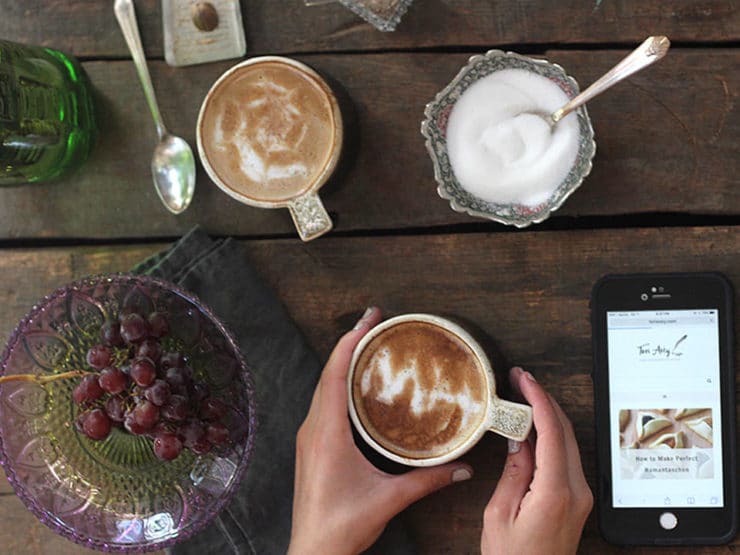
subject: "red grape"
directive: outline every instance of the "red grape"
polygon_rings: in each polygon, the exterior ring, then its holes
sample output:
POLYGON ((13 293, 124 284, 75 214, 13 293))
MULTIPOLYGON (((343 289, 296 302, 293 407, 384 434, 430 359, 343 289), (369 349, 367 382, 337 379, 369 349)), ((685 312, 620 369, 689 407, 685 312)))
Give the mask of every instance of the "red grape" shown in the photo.
POLYGON ((125 401, 122 396, 116 395, 108 398, 105 404, 105 412, 112 421, 117 422, 123 422, 125 417, 125 401))
POLYGON ((206 436, 208 440, 213 444, 218 445, 225 443, 229 440, 229 434, 228 430, 225 425, 219 422, 213 422, 208 424, 206 432, 206 436))
POLYGON ((103 344, 109 346, 122 346, 124 342, 120 332, 120 323, 117 321, 106 321, 100 329, 100 334, 103 344))
POLYGON ((194 400, 198 403, 204 400, 210 396, 210 388, 206 383, 202 382, 194 382, 192 389, 192 396, 194 400))
POLYGON ((161 460, 169 461, 177 458, 185 447, 197 455, 207 454, 215 447, 229 443, 235 435, 222 421, 229 408, 221 400, 210 397, 210 388, 207 383, 194 379, 195 372, 182 352, 176 351, 163 352, 161 340, 170 333, 170 321, 164 313, 152 312, 147 319, 133 307, 124 308, 116 321, 107 321, 99 328, 100 344, 93 345, 86 353, 87 364, 100 372, 86 374, 73 391, 73 401, 82 407, 73 422, 76 429, 91 439, 100 440, 108 437, 112 426, 123 427, 128 433, 145 436, 153 441, 154 454, 161 460), (115 357, 116 366, 112 366, 115 357))
POLYGON ((105 439, 110 432, 111 426, 111 421, 102 409, 94 409, 86 416, 83 422, 83 430, 86 435, 92 439, 99 440, 105 439))
POLYGON ((178 428, 178 435, 182 440, 184 445, 189 448, 205 437, 205 429, 199 421, 194 420, 190 420, 178 428))
POLYGON ((186 386, 189 382, 184 368, 175 367, 171 367, 166 370, 165 378, 168 383, 173 386, 186 386))
POLYGON ((89 349, 86 355, 86 362, 92 367, 96 369, 102 369, 109 365, 111 361, 112 353, 110 347, 103 345, 95 345, 89 349))
POLYGON ((183 397, 188 400, 190 399, 190 392, 187 386, 183 385, 179 385, 175 386, 170 384, 170 387, 172 395, 177 395, 183 397))
POLYGON ((76 404, 84 404, 82 403, 93 401, 99 398, 103 395, 103 390, 99 385, 97 376, 90 374, 85 376, 75 388, 73 392, 73 399, 76 404))
POLYGON ((188 402, 185 397, 178 395, 172 395, 169 401, 162 409, 162 415, 165 419, 176 422, 180 422, 186 419, 188 414, 188 402))
POLYGON ((170 427, 165 421, 159 420, 152 428, 147 431, 146 435, 152 439, 159 435, 159 434, 172 431, 170 427))
POLYGON ((160 411, 156 405, 147 400, 144 400, 136 405, 132 413, 134 420, 138 425, 147 430, 153 427, 159 419, 160 411))
POLYGON ((151 338, 147 338, 140 343, 137 350, 137 357, 145 357, 150 359, 155 363, 159 361, 162 353, 162 348, 158 340, 151 338))
POLYGON ((156 379, 153 384, 144 391, 145 398, 157 406, 161 407, 169 401, 171 395, 170 386, 166 381, 160 379, 156 379))
POLYGON ((128 376, 122 371, 115 367, 109 367, 102 370, 98 379, 100 387, 106 392, 114 395, 123 392, 126 388, 128 384, 128 376))
POLYGON ((76 430, 81 433, 84 433, 84 429, 83 427, 85 418, 86 418, 88 414, 87 412, 82 412, 84 413, 77 414, 79 415, 75 418, 74 423, 76 430))
POLYGON ((181 368, 185 365, 185 361, 184 357, 181 353, 177 352, 167 352, 162 355, 160 363, 163 369, 176 368, 181 368))
POLYGON ((124 426, 126 430, 135 435, 142 435, 146 433, 146 429, 140 425, 136 422, 132 413, 130 413, 125 417, 124 422, 124 426))
POLYGON ((137 343, 146 338, 149 334, 149 324, 139 313, 130 313, 123 317, 120 324, 122 338, 128 343, 137 343))
POLYGON ((154 452, 157 457, 163 460, 169 461, 177 458, 182 450, 183 446, 179 438, 174 433, 168 432, 162 432, 154 440, 154 452))
POLYGON ((203 455, 211 451, 212 445, 208 440, 205 435, 198 440, 189 447, 195 453, 199 455, 203 455))
POLYGON ((220 400, 209 397, 202 401, 199 408, 201 418, 208 421, 219 420, 225 416, 227 409, 226 405, 222 402, 220 400))
POLYGON ((130 373, 131 378, 135 381, 137 385, 144 387, 148 386, 153 383, 156 377, 156 369, 152 360, 147 358, 136 358, 132 363, 130 373))
POLYGON ((150 332, 153 337, 158 338, 168 335, 169 331, 169 323, 165 314, 158 312, 154 312, 149 315, 148 320, 150 328, 150 332))

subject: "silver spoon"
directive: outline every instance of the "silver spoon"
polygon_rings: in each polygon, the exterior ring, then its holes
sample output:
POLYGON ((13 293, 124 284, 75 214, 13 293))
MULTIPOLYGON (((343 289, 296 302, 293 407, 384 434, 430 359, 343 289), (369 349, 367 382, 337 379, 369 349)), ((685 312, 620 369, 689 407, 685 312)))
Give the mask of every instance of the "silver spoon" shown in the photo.
POLYGON ((164 125, 153 88, 138 29, 133 0, 115 0, 114 8, 115 14, 131 54, 156 126, 159 141, 154 150, 151 166, 155 189, 166 208, 175 214, 180 214, 188 207, 194 195, 196 170, 193 153, 187 142, 181 138, 170 133, 164 125))
POLYGON ((637 48, 599 79, 586 89, 560 108, 552 113, 536 111, 525 112, 540 116, 553 126, 571 112, 619 82, 659 60, 664 57, 670 46, 670 40, 664 36, 652 36, 647 39, 637 48))

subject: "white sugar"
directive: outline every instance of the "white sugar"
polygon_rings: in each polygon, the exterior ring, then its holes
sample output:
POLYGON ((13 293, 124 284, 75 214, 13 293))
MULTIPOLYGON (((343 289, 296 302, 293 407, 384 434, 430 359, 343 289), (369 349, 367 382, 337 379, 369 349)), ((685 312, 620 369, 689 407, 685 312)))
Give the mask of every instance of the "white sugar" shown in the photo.
POLYGON ((450 115, 447 128, 447 148, 451 165, 460 185, 475 196, 489 202, 524 204, 532 207, 545 202, 565 179, 576 158, 579 144, 579 127, 576 114, 571 114, 562 120, 551 130, 549 124, 541 118, 527 112, 544 112, 548 115, 569 101, 568 97, 555 83, 547 78, 523 69, 505 69, 482 78, 467 89, 456 103, 450 115))

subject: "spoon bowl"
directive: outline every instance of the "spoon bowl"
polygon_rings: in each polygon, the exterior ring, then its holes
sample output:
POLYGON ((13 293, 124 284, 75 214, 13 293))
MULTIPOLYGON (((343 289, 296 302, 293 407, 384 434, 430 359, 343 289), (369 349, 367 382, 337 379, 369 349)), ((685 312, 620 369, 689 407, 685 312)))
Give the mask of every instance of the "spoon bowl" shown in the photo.
POLYGON ((155 147, 151 167, 155 188, 159 197, 167 209, 174 214, 180 214, 188 207, 194 194, 196 171, 193 152, 187 142, 175 135, 165 134, 155 147))

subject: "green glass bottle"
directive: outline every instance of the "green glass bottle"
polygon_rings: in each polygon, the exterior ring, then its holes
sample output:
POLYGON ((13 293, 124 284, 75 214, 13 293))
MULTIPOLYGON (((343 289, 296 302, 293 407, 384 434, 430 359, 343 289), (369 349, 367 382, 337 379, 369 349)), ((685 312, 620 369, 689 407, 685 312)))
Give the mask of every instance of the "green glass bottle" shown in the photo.
POLYGON ((77 60, 53 49, 22 45, 0 40, 0 185, 12 185, 44 181, 58 177, 76 168, 88 157, 96 136, 93 100, 88 78, 77 60))

